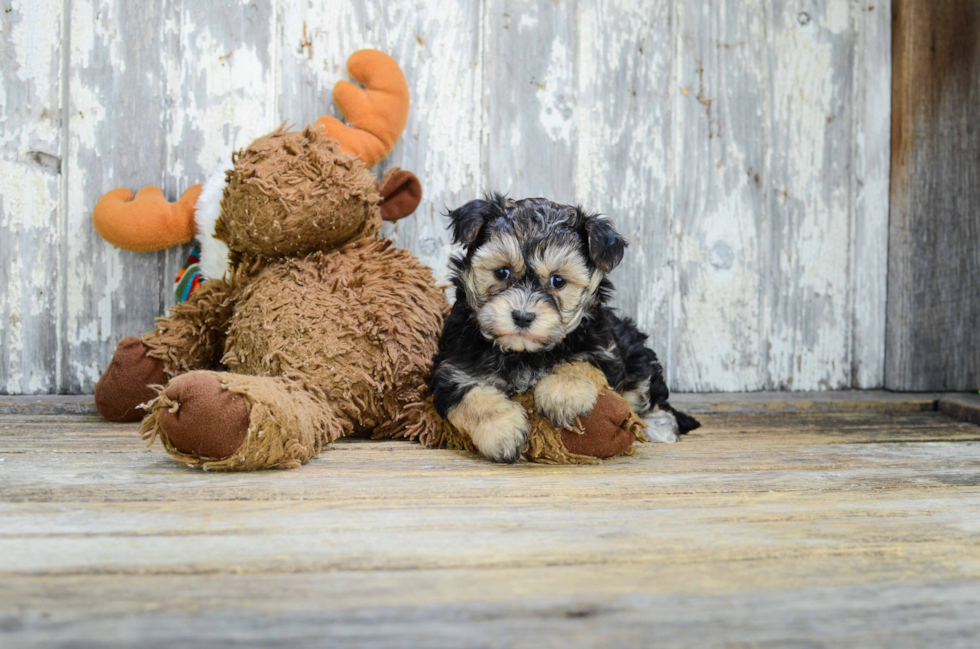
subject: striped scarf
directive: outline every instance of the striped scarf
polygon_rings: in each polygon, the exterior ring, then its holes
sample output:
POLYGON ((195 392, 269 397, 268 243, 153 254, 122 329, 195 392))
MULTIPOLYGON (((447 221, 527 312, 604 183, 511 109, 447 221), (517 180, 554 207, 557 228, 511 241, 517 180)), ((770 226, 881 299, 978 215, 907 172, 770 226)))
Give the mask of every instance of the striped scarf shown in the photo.
POLYGON ((194 291, 198 289, 205 279, 201 272, 200 265, 200 247, 195 246, 184 265, 177 275, 175 282, 175 296, 178 303, 186 301, 194 291))

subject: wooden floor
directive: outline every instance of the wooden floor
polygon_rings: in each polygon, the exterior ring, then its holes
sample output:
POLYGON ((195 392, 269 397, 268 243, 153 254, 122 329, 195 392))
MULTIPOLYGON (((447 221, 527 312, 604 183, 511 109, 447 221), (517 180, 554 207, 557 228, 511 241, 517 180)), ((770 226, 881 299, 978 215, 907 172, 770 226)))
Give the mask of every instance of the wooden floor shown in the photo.
POLYGON ((685 397, 686 405, 702 413, 703 428, 676 445, 643 445, 635 456, 588 467, 498 466, 456 452, 430 451, 408 443, 339 443, 300 471, 212 475, 188 469, 136 438, 136 425, 108 425, 75 400, 0 403, 0 646, 187 646, 460 647, 801 646, 980 647, 980 426, 948 416, 980 412, 968 398, 938 412, 933 397, 854 393, 832 397, 685 397))

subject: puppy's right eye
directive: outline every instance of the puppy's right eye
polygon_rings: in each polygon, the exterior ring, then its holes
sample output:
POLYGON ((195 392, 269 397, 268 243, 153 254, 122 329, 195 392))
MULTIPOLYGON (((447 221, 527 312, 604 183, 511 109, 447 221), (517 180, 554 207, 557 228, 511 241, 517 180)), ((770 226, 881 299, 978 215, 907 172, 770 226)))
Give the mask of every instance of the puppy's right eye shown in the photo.
POLYGON ((494 275, 497 280, 502 281, 507 280, 510 276, 510 272, 509 268, 503 267, 495 270, 494 275))

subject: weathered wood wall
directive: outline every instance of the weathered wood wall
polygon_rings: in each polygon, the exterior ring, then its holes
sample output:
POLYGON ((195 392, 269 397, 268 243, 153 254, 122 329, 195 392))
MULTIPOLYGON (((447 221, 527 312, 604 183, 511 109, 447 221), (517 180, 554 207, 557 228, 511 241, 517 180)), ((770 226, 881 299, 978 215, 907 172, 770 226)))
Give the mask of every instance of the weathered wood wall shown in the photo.
POLYGON ((886 386, 897 390, 977 390, 980 385, 980 126, 980 4, 974 0, 899 0, 895 1, 894 100, 888 304, 886 386))
POLYGON ((450 248, 441 211, 491 189, 581 203, 611 215, 633 243, 618 274, 618 304, 647 328, 677 390, 828 389, 881 386, 884 374, 891 54, 890 5, 876 0, 484 0, 338 1, 280 0, 246 3, 236 0, 3 0, 0 66, 0 272, 6 289, 0 296, 0 393, 89 392, 120 337, 145 330, 171 301, 170 284, 186 250, 141 255, 117 250, 101 241, 90 225, 90 210, 104 190, 160 183, 170 195, 201 180, 236 147, 287 119, 302 125, 333 109, 329 93, 351 52, 364 46, 387 50, 403 65, 415 103, 404 138, 385 163, 415 170, 428 191, 418 214, 390 232, 442 274, 450 248))

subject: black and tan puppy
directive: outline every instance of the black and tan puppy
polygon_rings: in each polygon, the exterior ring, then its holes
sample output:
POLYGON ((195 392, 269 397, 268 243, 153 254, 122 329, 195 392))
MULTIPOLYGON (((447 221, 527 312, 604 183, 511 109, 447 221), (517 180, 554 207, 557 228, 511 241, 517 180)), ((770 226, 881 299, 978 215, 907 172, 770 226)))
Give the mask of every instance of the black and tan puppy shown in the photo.
POLYGON ((437 412, 470 436, 478 450, 493 461, 515 462, 529 435, 525 410, 507 396, 533 389, 536 406, 557 428, 569 428, 578 416, 589 414, 598 396, 594 384, 573 372, 571 364, 582 360, 602 370, 611 386, 628 400, 635 412, 652 425, 647 437, 667 442, 699 426, 696 420, 673 409, 667 402, 669 392, 656 354, 643 345, 646 338, 630 319, 620 317, 606 305, 614 288, 605 276, 621 262, 627 244, 606 218, 539 198, 514 201, 497 195, 470 202, 449 214, 454 241, 463 245, 465 253, 450 260, 452 279, 456 287, 456 301, 444 326, 430 384, 437 412))

